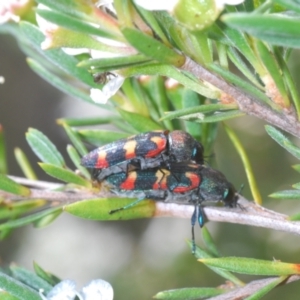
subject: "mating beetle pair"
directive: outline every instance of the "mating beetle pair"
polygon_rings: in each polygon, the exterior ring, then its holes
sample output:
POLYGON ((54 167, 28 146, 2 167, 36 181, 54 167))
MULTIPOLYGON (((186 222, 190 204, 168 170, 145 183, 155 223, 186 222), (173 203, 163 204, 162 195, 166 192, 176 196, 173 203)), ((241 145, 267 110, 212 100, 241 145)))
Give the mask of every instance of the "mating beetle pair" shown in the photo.
POLYGON ((220 172, 204 165, 194 164, 185 165, 180 163, 172 165, 172 171, 156 167, 151 169, 130 171, 130 173, 122 172, 108 176, 103 182, 113 193, 122 196, 137 198, 137 200, 124 207, 111 211, 111 213, 131 207, 146 198, 161 201, 182 204, 194 204, 195 208, 191 218, 192 230, 192 239, 193 247, 192 252, 195 252, 194 226, 197 220, 201 228, 204 224, 204 215, 202 209, 202 202, 217 201, 223 201, 225 206, 230 207, 236 207, 237 199, 236 191, 232 184, 227 181, 224 175, 220 172))
POLYGON ((237 199, 236 192, 232 184, 228 182, 224 175, 220 172, 204 165, 202 145, 186 132, 177 130, 178 131, 154 131, 137 135, 126 139, 122 139, 94 150, 82 158, 82 165, 93 170, 93 177, 109 188, 112 193, 122 196, 137 198, 133 203, 110 212, 111 213, 131 207, 146 198, 167 202, 173 202, 183 204, 194 204, 195 208, 192 218, 192 238, 194 246, 194 226, 197 220, 201 228, 204 223, 204 218, 201 205, 203 201, 223 201, 225 206, 236 207, 237 199))

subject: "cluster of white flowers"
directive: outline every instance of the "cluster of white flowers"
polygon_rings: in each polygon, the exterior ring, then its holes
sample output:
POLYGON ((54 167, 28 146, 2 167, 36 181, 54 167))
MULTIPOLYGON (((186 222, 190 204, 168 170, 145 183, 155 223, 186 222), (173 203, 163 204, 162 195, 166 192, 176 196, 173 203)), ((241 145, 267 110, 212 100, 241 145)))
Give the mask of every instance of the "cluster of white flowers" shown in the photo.
POLYGON ((43 294, 43 290, 40 290, 39 294, 43 300, 74 300, 76 296, 81 300, 112 300, 114 295, 112 286, 107 282, 101 279, 97 279, 92 281, 79 292, 76 291, 76 285, 74 281, 70 280, 64 280, 57 284, 53 288, 46 296, 43 294))

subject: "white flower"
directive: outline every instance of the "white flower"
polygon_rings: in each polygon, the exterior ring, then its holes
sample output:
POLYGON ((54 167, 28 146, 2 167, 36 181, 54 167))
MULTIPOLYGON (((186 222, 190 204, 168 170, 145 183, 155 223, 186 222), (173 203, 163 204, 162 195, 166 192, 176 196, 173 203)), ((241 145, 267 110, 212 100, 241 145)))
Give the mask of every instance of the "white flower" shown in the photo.
POLYGON ((92 100, 96 103, 102 104, 106 104, 109 99, 114 95, 115 95, 122 85, 125 79, 122 76, 116 75, 113 78, 109 79, 102 89, 103 90, 92 88, 90 91, 90 96, 92 100))
POLYGON ((75 291, 76 286, 75 282, 71 280, 63 280, 52 288, 45 298, 41 291, 40 292, 40 296, 41 296, 43 300, 74 300, 74 299, 77 294, 76 289, 75 291))
POLYGON ((76 285, 74 281, 70 280, 64 280, 59 283, 53 287, 51 291, 45 297, 43 294, 43 290, 40 290, 39 294, 43 300, 74 300, 76 296, 81 300, 112 300, 114 295, 112 286, 107 282, 101 279, 97 279, 90 282, 87 286, 83 287, 79 294, 76 290, 76 285))
POLYGON ((20 17, 24 11, 26 12, 28 7, 31 3, 31 0, 1 0, 0 3, 0 24, 7 22, 11 20, 15 22, 19 22, 20 21, 20 17))
POLYGON ((114 294, 112 286, 107 282, 103 280, 99 279, 98 280, 94 280, 92 281, 86 286, 82 288, 81 294, 84 300, 112 300, 114 294))

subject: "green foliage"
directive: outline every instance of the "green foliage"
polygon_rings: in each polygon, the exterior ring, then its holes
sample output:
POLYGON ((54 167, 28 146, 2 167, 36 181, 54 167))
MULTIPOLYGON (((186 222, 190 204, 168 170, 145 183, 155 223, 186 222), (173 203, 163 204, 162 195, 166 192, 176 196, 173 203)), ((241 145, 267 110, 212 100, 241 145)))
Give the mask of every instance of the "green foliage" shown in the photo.
MULTIPOLYGON (((30 128, 25 137, 32 150, 41 161, 40 166, 49 176, 64 182, 58 186, 48 185, 44 194, 7 176, 7 160, 3 130, 0 124, 0 189, 5 192, 0 197, 1 238, 6 237, 12 229, 30 224, 40 227, 50 224, 64 211, 75 216, 91 220, 124 220, 155 217, 155 203, 148 199, 128 209, 110 215, 111 211, 132 203, 133 199, 115 198, 103 196, 106 192, 100 184, 91 182, 91 174, 80 164, 80 157, 88 153, 86 142, 96 147, 137 133, 161 129, 165 130, 184 129, 203 144, 207 154, 211 154, 217 134, 218 124, 247 114, 255 116, 300 138, 300 99, 296 84, 291 75, 288 65, 290 51, 300 47, 299 8, 297 1, 247 1, 237 6, 227 6, 222 10, 209 1, 181 1, 173 12, 147 10, 131 1, 114 0, 116 14, 102 7, 97 9, 92 2, 37 0, 47 8, 32 7, 38 16, 56 25, 55 29, 44 31, 41 25, 24 15, 18 25, 11 23, 5 24, 3 31, 13 32, 28 57, 26 62, 34 71, 58 89, 78 99, 108 111, 112 114, 92 118, 64 119, 58 120, 72 144, 67 146, 67 152, 77 171, 68 167, 64 158, 47 136, 38 130, 30 128), (92 89, 104 93, 105 89, 110 92, 106 99, 92 97, 92 89), (85 49, 80 55, 68 55, 63 48, 85 49), (125 79, 120 89, 116 88, 116 79, 125 79), (199 23, 200 15, 206 19, 199 23), (85 128, 96 124, 97 128, 85 128), (177 81, 170 85, 170 79, 177 81), (110 127, 103 130, 102 125, 110 127)), ((286 279, 286 275, 299 274, 298 265, 240 257, 221 257, 217 246, 206 227, 202 231, 206 251, 197 246, 195 256, 214 272, 230 282, 237 290, 245 284, 230 272, 254 275, 279 276, 274 281, 255 291, 246 299, 259 299, 286 279)), ((35 265, 35 274, 19 268, 11 268, 9 274, 0 273, 0 298, 11 299, 40 299, 37 291, 42 287, 46 293, 60 280, 35 265)), ((155 299, 192 299, 210 297, 229 292, 229 288, 210 288, 200 287, 179 289, 161 292, 155 295, 155 299)), ((234 132, 225 124, 226 130, 243 163, 255 203, 262 202, 253 171, 244 147, 234 132)), ((273 126, 266 125, 266 131, 276 142, 300 160, 300 148, 273 126)), ((19 165, 27 178, 36 181, 36 175, 25 154, 19 149, 15 149, 15 155, 19 165)), ((300 183, 295 183, 292 189, 271 193, 272 198, 300 199, 300 183)), ((290 220, 300 220, 298 213, 290 220)), ((295 165, 296 171, 300 172, 300 165, 295 165)))
POLYGON ((30 195, 30 189, 17 183, 6 176, 0 174, 0 186, 1 190, 17 195, 23 196, 25 197, 30 195))
POLYGON ((53 285, 60 281, 56 277, 51 274, 46 272, 39 266, 35 262, 35 269, 36 273, 26 270, 26 269, 15 266, 10 267, 8 270, 0 270, 0 278, 1 292, 5 292, 5 297, 11 297, 9 298, 3 298, 1 295, 1 299, 7 299, 11 300, 20 299, 25 299, 40 300, 41 298, 38 291, 42 290, 44 295, 48 293, 52 289, 53 285))
POLYGON ((39 158, 45 163, 53 164, 54 165, 59 167, 63 167, 66 165, 62 156, 58 151, 56 147, 44 134, 39 131, 35 129, 29 129, 29 130, 26 135, 27 142, 28 142, 32 149, 39 158))

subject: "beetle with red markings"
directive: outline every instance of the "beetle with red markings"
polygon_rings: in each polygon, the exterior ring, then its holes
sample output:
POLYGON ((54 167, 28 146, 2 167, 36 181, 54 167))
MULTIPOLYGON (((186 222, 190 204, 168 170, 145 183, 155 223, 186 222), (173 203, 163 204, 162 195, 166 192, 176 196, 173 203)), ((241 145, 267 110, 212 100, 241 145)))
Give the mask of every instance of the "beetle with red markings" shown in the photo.
POLYGON ((98 148, 85 155, 81 160, 82 165, 93 170, 93 178, 100 181, 111 174, 115 174, 121 172, 128 172, 129 170, 138 169, 143 170, 160 166, 170 170, 171 164, 175 162, 194 162, 199 164, 203 164, 203 154, 204 150, 202 145, 186 132, 180 130, 170 131, 165 131, 159 130, 140 134, 116 141, 98 148))
POLYGON ((191 218, 192 230, 193 252, 195 251, 194 234, 194 226, 197 220, 201 228, 204 224, 204 215, 202 207, 204 202, 223 202, 225 206, 235 208, 237 205, 238 196, 234 187, 221 172, 204 165, 176 163, 172 165, 172 173, 170 170, 157 167, 143 170, 138 170, 127 172, 121 172, 109 175, 102 183, 104 187, 108 188, 111 192, 123 197, 138 198, 128 205, 109 212, 114 214, 118 211, 129 208, 135 205, 139 202, 147 198, 159 201, 170 202, 181 204, 191 204, 195 206, 194 212, 191 218))

